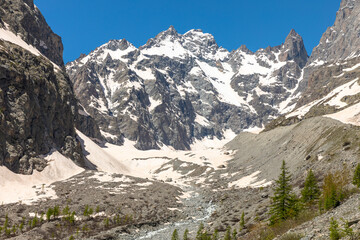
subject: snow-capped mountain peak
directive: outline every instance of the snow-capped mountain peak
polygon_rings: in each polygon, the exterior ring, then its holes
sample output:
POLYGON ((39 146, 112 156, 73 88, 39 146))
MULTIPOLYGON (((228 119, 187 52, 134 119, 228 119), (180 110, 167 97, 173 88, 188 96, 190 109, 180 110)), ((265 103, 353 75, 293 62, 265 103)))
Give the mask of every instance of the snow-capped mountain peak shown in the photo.
POLYGON ((67 70, 74 84, 77 95, 84 106, 88 106, 87 110, 100 124, 103 135, 113 142, 121 142, 122 136, 136 142, 139 149, 156 148, 162 144, 169 145, 177 149, 187 149, 195 139, 201 139, 205 137, 222 137, 225 131, 230 130, 238 134, 243 129, 262 125, 279 114, 290 103, 288 100, 295 91, 302 75, 302 61, 297 61, 297 57, 306 61, 308 55, 303 53, 304 49, 302 39, 295 31, 291 31, 283 45, 261 49, 254 53, 243 46, 231 53, 217 44, 213 35, 195 29, 180 35, 173 26, 160 33, 138 49, 125 40, 113 40, 96 49, 88 55, 67 64, 67 70))

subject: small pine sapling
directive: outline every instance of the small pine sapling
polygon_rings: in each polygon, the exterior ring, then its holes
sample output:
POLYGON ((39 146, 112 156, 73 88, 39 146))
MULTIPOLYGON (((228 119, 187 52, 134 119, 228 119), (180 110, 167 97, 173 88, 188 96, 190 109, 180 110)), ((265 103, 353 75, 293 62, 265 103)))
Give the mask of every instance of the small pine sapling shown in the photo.
POLYGON ((358 164, 355 170, 353 180, 353 184, 359 188, 360 188, 360 164, 358 164))
POLYGON ((338 225, 337 221, 332 218, 331 217, 329 232, 330 230, 330 239, 333 240, 339 240, 341 237, 339 229, 339 225, 338 225))
POLYGON ((185 229, 183 236, 183 240, 189 240, 188 233, 189 235, 189 230, 187 229, 185 229))
POLYGON ((177 229, 176 228, 173 232, 171 240, 180 240, 179 237, 177 229))

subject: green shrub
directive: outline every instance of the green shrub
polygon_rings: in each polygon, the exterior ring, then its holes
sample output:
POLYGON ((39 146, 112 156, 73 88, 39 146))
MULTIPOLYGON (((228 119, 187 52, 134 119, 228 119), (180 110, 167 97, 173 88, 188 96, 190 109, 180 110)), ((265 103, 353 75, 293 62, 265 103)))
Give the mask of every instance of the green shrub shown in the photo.
POLYGON ((212 236, 212 239, 210 240, 218 240, 219 238, 218 230, 216 228, 212 236))
POLYGON ((340 205, 341 201, 345 199, 349 194, 349 193, 345 188, 349 181, 348 180, 348 176, 347 176, 342 173, 338 171, 333 174, 334 173, 330 173, 325 176, 323 185, 322 190, 322 194, 320 198, 319 203, 320 210, 328 210, 336 207, 340 205))

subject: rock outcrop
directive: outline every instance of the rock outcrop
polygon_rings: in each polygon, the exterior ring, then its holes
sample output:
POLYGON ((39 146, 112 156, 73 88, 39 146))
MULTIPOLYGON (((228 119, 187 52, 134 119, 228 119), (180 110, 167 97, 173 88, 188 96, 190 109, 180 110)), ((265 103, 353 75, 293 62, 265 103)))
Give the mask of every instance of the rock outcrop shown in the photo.
POLYGON ((59 36, 52 32, 51 28, 49 27, 39 9, 34 5, 33 0, 2 0, 0 3, 0 26, 9 28, 12 32, 16 33, 26 42, 38 49, 41 53, 60 67, 64 66, 63 59, 63 47, 61 39, 59 36))

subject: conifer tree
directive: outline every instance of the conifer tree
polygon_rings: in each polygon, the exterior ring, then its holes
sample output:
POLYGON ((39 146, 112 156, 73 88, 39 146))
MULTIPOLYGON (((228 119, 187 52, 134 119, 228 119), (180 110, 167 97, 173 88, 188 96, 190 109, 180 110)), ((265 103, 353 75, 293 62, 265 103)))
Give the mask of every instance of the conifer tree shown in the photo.
POLYGON ((272 198, 272 202, 270 210, 270 223, 273 224, 280 221, 288 219, 289 217, 296 216, 298 212, 298 201, 296 195, 292 194, 292 187, 290 184, 291 180, 291 176, 286 166, 285 161, 283 161, 281 168, 281 172, 278 179, 275 183, 274 190, 274 195, 272 198))
POLYGON ((228 226, 224 237, 224 240, 231 240, 231 228, 232 227, 228 226))
POLYGON ((60 209, 59 206, 55 205, 55 207, 53 209, 53 214, 55 220, 59 215, 60 213, 60 209))
POLYGON ((330 239, 333 240, 337 240, 341 238, 341 236, 339 230, 339 226, 337 222, 337 221, 332 218, 331 217, 329 232, 330 230, 330 239))
POLYGON ((47 221, 50 221, 51 217, 53 214, 53 209, 51 208, 49 208, 46 214, 47 221))
POLYGON ((245 227, 245 214, 243 211, 241 216, 240 223, 240 231, 244 229, 245 227))
POLYGON ((326 175, 324 179, 324 183, 322 189, 322 193, 319 204, 320 208, 320 210, 328 210, 336 207, 340 205, 340 201, 344 198, 344 194, 341 185, 342 184, 338 182, 337 176, 331 173, 330 173, 326 175))
POLYGON ((188 234, 189 232, 189 230, 187 229, 184 231, 183 240, 189 240, 188 234))
POLYGON ((311 202, 319 198, 320 194, 320 191, 317 182, 317 180, 311 169, 310 169, 308 173, 305 181, 303 190, 301 191, 302 197, 302 201, 305 203, 311 202))
POLYGON ((203 231, 204 230, 204 226, 203 223, 200 223, 197 233, 196 238, 196 240, 201 240, 203 231))
POLYGON ((212 236, 212 239, 210 240, 218 240, 219 238, 218 230, 216 228, 212 236))
POLYGON ((237 234, 236 228, 234 228, 232 235, 232 239, 236 240, 237 234))
POLYGON ((355 170, 353 180, 353 184, 357 186, 359 189, 360 185, 360 164, 358 164, 355 170))
POLYGON ((179 237, 177 229, 176 228, 173 232, 171 240, 179 240, 179 237))

